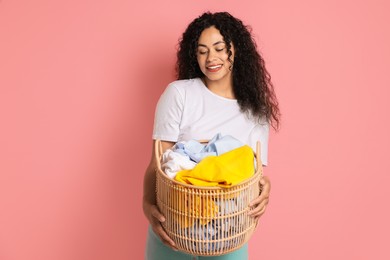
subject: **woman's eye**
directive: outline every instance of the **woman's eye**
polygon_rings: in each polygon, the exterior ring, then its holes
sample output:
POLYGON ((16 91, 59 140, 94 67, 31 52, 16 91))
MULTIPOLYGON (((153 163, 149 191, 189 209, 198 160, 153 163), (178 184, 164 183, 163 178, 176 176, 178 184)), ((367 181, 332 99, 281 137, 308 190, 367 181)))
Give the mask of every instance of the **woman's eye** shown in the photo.
POLYGON ((220 52, 224 50, 224 48, 220 48, 222 49, 216 49, 217 52, 220 52))
POLYGON ((203 54, 202 55, 207 53, 207 51, 199 51, 199 54, 203 54))

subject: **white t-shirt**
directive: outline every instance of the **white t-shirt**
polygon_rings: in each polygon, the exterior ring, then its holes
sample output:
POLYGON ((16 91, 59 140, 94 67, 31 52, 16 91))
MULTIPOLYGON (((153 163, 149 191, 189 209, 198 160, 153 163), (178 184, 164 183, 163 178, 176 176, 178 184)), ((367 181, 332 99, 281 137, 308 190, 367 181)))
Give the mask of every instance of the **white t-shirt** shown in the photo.
POLYGON ((231 135, 242 142, 251 146, 254 151, 256 150, 256 142, 260 140, 261 148, 261 159, 263 164, 267 166, 268 156, 268 147, 269 125, 266 121, 259 123, 254 119, 249 117, 246 113, 241 112, 237 100, 225 98, 217 95, 209 90, 204 84, 200 78, 185 80, 178 80, 169 84, 160 98, 156 108, 153 135, 153 139, 157 139, 174 142, 183 141, 187 141, 191 139, 200 140, 210 140, 215 134, 220 133, 223 135, 231 135))

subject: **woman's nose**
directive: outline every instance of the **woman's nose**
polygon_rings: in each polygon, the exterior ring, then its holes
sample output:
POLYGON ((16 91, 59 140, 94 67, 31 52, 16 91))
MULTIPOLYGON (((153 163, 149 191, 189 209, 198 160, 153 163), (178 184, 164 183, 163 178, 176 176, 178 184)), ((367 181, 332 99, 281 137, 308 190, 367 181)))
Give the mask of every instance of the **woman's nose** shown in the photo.
POLYGON ((209 51, 207 58, 207 62, 210 62, 216 60, 216 53, 213 51, 209 51))

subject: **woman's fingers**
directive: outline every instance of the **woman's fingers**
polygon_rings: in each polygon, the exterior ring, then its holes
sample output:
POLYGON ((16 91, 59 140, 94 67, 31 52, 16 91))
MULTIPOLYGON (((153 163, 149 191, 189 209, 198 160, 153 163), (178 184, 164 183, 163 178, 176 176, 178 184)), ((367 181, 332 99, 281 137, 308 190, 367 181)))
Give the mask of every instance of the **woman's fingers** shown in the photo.
POLYGON ((153 205, 151 208, 151 212, 152 216, 158 220, 159 222, 163 222, 165 221, 165 217, 161 214, 156 205, 153 205))
POLYGON ((260 181, 261 188, 261 192, 259 196, 252 201, 249 206, 252 207, 253 207, 261 203, 265 200, 269 201, 270 189, 270 182, 267 176, 264 176, 260 181))
POLYGON ((258 222, 261 216, 265 213, 266 209, 266 207, 264 207, 258 214, 258 215, 254 217, 255 221, 258 222))
POLYGON ((161 222, 165 222, 165 217, 161 214, 157 207, 158 206, 153 205, 151 208, 152 222, 152 228, 155 233, 161 240, 164 244, 170 247, 174 250, 178 250, 177 249, 174 242, 167 234, 163 228, 161 224, 161 222))
POLYGON ((271 187, 269 179, 267 176, 263 176, 263 177, 260 181, 261 189, 262 187, 261 194, 251 202, 249 206, 253 208, 252 210, 248 212, 249 215, 256 218, 257 219, 264 213, 266 209, 266 205, 267 205, 269 201, 270 189, 271 187))
POLYGON ((268 203, 268 200, 264 200, 259 204, 255 207, 255 208, 248 212, 248 216, 249 215, 253 217, 257 217, 262 215, 265 211, 266 207, 268 203))
POLYGON ((170 238, 169 237, 159 222, 156 222, 152 227, 156 235, 160 238, 163 243, 175 250, 177 250, 177 249, 173 240, 170 238))
POLYGON ((249 207, 254 207, 261 203, 262 201, 262 200, 261 196, 258 196, 258 197, 251 201, 251 204, 250 202, 249 207))
POLYGON ((260 196, 260 200, 267 199, 269 198, 271 188, 271 184, 269 178, 267 176, 263 176, 260 180, 260 184, 262 189, 261 192, 260 196))

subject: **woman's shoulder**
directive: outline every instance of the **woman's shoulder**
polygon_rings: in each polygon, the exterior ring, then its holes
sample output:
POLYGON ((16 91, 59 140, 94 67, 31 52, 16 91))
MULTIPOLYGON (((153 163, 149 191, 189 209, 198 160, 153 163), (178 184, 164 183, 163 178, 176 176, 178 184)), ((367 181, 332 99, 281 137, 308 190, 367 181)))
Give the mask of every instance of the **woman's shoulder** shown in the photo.
POLYGON ((182 103, 186 101, 186 100, 189 101, 187 97, 191 97, 195 98, 198 97, 201 89, 201 84, 199 83, 203 82, 198 78, 194 78, 192 79, 176 80, 168 84, 162 96, 163 99, 173 100, 177 100, 181 102, 182 103))
POLYGON ((168 84, 167 88, 174 89, 176 89, 176 91, 183 92, 191 91, 196 89, 197 88, 201 87, 201 82, 200 78, 194 78, 192 79, 186 79, 176 80, 168 84))

